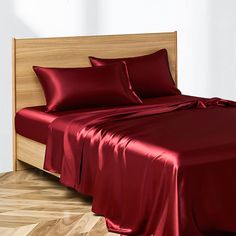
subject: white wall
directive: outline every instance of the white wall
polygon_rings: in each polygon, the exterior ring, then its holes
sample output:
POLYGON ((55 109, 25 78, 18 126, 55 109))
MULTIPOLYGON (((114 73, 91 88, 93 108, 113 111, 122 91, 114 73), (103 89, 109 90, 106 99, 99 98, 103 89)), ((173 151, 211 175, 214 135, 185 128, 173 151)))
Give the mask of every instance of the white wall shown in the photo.
POLYGON ((211 18, 209 22, 209 28, 210 32, 209 35, 210 47, 209 56, 209 70, 211 74, 209 80, 210 85, 208 89, 211 96, 219 96, 230 99, 236 99, 236 16, 235 12, 236 8, 236 1, 232 0, 222 1, 224 0, 212 0, 212 5, 210 15, 211 13, 211 18))
POLYGON ((178 30, 179 64, 179 86, 183 93, 204 96, 222 96, 236 100, 234 90, 236 83, 234 76, 236 69, 234 65, 236 57, 236 45, 234 25, 235 18, 234 11, 236 3, 232 0, 225 1, 221 0, 182 0, 178 1, 173 0, 63 0, 8 0, 0 2, 0 115, 0 172, 12 170, 11 115, 11 37, 44 37, 78 35, 157 32, 178 30))

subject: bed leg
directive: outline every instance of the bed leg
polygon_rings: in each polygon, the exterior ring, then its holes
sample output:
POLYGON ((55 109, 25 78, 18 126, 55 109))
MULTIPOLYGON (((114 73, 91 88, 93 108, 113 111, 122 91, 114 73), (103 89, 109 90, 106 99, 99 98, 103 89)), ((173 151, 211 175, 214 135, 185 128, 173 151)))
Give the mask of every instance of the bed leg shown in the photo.
POLYGON ((19 160, 16 160, 16 166, 15 171, 24 170, 34 168, 28 164, 23 162, 19 160))

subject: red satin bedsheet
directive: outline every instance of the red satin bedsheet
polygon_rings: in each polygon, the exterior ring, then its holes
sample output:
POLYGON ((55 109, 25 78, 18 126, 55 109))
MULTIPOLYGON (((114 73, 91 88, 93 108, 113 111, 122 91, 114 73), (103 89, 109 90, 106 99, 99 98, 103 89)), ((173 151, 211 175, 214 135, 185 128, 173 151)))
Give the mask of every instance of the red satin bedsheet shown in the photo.
POLYGON ((236 231, 236 110, 235 103, 218 99, 206 100, 187 98, 183 101, 178 103, 169 101, 163 104, 111 109, 103 111, 86 112, 79 116, 73 115, 57 119, 51 124, 47 146, 45 168, 50 171, 57 171, 61 173, 61 182, 66 185, 86 194, 93 196, 92 211, 105 216, 107 224, 109 230, 125 235, 185 236, 226 235, 233 235, 236 231))
MULTIPOLYGON (((66 111, 54 112, 49 113, 45 112, 46 108, 45 106, 37 106, 33 107, 24 108, 17 112, 15 118, 15 124, 16 132, 21 135, 25 137, 41 143, 46 144, 48 136, 48 126, 57 118, 71 114, 75 114, 79 115, 84 112, 99 110, 108 108, 86 108, 66 111)), ((183 101, 190 98, 190 96, 180 95, 174 96, 168 96, 152 98, 147 99, 143 99, 143 104, 146 105, 155 104, 159 104, 164 102, 175 101, 183 101)))

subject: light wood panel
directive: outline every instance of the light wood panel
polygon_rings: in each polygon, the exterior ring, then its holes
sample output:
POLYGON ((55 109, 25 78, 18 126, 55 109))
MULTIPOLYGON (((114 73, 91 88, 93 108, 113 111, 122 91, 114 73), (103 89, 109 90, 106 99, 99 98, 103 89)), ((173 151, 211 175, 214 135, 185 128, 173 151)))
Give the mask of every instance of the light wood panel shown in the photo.
MULTIPOLYGON (((52 38, 16 39, 13 40, 13 116, 20 109, 25 107, 43 105, 45 101, 42 89, 32 69, 32 65, 37 65, 49 67, 79 67, 90 66, 88 56, 93 56, 105 58, 128 57, 143 55, 154 52, 165 47, 168 51, 171 73, 177 84, 177 32, 170 32, 168 33, 136 34, 124 35, 92 36, 52 38)), ((41 169, 44 157, 45 145, 41 144, 19 136, 15 137, 15 131, 13 141, 14 145, 13 152, 13 156, 14 170, 27 168, 22 161, 41 169)))
POLYGON ((17 138, 16 136, 17 142, 17 159, 27 163, 40 169, 43 169, 43 166, 44 162, 42 157, 44 157, 45 151, 45 145, 39 143, 29 139, 17 134, 17 138))
POLYGON ((13 39, 12 42, 12 77, 12 129, 13 131, 12 136, 13 160, 13 170, 16 170, 17 168, 16 163, 17 165, 17 161, 16 152, 17 154, 16 147, 16 138, 15 125, 15 121, 16 107, 16 82, 15 65, 15 39, 13 39))
POLYGON ((94 215, 91 211, 91 199, 83 196, 72 190, 61 185, 58 181, 58 179, 41 172, 34 169, 32 170, 12 172, 0 174, 0 236, 31 236, 35 235, 60 236, 71 235, 83 236, 81 235, 108 236, 117 235, 107 231, 105 221, 103 217, 94 215))
MULTIPOLYGON (((26 163, 37 168, 45 171, 43 168, 44 164, 44 160, 46 145, 40 143, 17 134, 16 136, 16 140, 17 156, 17 161, 16 166, 17 164, 17 170, 24 169, 28 168, 23 164, 26 163)), ((58 177, 59 177, 59 175, 54 173, 52 174, 58 177)))

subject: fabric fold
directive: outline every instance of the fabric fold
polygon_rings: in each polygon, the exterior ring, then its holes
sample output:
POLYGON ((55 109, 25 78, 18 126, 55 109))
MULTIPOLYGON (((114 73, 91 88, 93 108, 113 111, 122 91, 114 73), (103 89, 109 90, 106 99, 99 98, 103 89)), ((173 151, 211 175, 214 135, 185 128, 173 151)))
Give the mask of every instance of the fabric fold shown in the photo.
POLYGON ((236 196, 236 188, 234 168, 236 164, 236 126, 235 122, 236 116, 235 102, 225 100, 217 98, 209 99, 190 99, 180 102, 171 102, 164 104, 150 105, 110 109, 84 113, 79 116, 73 115, 56 119, 50 126, 50 132, 47 145, 45 161, 45 169, 61 173, 61 183, 93 197, 92 210, 96 213, 105 216, 107 225, 109 230, 123 235, 168 236, 228 235, 236 232, 236 205, 234 200, 236 196))

